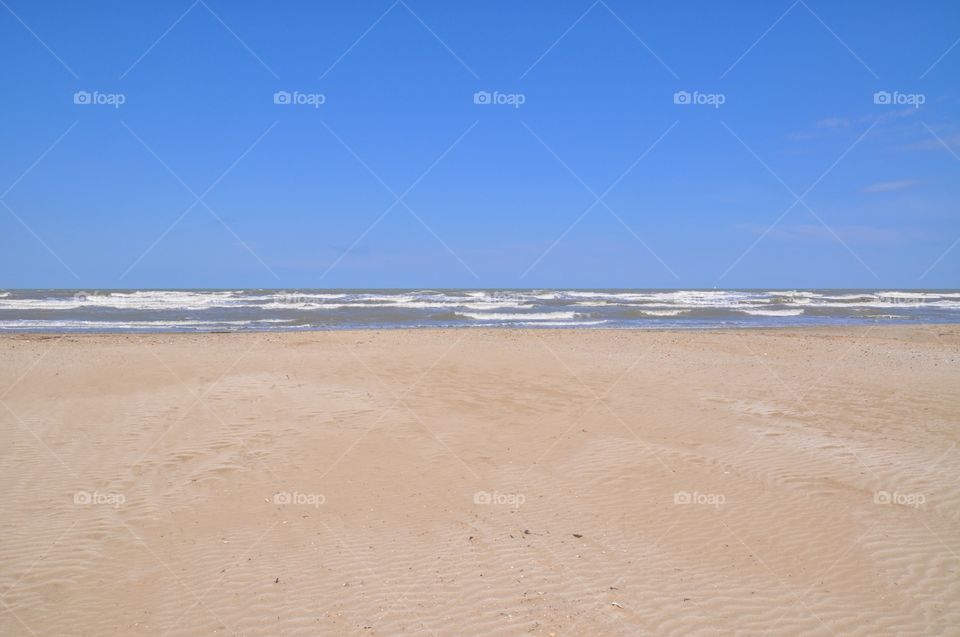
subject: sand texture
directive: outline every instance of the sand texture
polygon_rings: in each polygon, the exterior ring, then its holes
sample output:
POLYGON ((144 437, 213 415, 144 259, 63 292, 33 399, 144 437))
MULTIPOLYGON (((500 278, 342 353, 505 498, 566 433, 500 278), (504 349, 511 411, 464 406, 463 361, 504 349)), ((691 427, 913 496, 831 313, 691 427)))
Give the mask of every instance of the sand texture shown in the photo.
POLYGON ((959 635, 960 613, 960 328, 945 326, 678 332, 558 330, 406 330, 277 334, 6 336, 0 345, 0 635, 558 635, 959 635))

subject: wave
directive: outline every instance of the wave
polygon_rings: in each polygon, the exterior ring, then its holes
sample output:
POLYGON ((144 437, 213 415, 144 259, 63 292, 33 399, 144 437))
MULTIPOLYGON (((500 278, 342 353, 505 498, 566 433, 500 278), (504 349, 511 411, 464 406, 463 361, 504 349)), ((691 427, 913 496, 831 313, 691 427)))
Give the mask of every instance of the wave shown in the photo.
POLYGON ((253 289, 243 290, 0 290, 0 330, 124 330, 310 329, 495 326, 530 326, 679 327, 700 328, 727 325, 825 325, 887 320, 960 323, 960 290, 634 290, 612 289, 588 290, 446 290, 414 289, 394 290, 253 289))
POLYGON ((493 291, 475 290, 453 291, 322 291, 304 290, 204 291, 182 290, 136 290, 124 291, 51 293, 42 291, 34 294, 6 291, 0 292, 0 309, 35 310, 70 310, 82 308, 104 308, 124 310, 181 310, 196 311, 210 308, 313 309, 337 309, 345 307, 404 307, 416 309, 447 308, 484 309, 527 309, 541 306, 624 307, 678 309, 709 308, 761 308, 769 306, 838 307, 875 307, 920 303, 945 308, 960 308, 960 293, 930 291, 757 291, 703 290, 646 291, 589 291, 577 290, 555 291, 493 291))
POLYGON ((507 302, 503 303, 489 302, 436 302, 414 301, 326 303, 290 303, 277 301, 258 305, 245 307, 259 307, 263 309, 278 309, 301 310, 355 308, 384 308, 407 309, 421 309, 460 308, 481 310, 494 309, 521 309, 535 307, 529 303, 517 303, 507 302))
POLYGON ((289 323, 284 319, 267 319, 223 321, 183 320, 168 321, 158 320, 126 321, 90 320, 72 320, 21 319, 17 320, 0 320, 0 330, 41 329, 85 329, 93 331, 102 330, 149 329, 153 330, 162 329, 192 328, 203 330, 214 330, 232 327, 246 327, 263 324, 289 323))
POLYGON ((689 313, 689 310, 683 309, 676 309, 674 310, 641 310, 641 313, 652 316, 677 316, 682 314, 689 313))
POLYGON ((753 316, 764 316, 777 317, 798 316, 804 314, 805 310, 801 309, 764 310, 739 309, 737 310, 753 316))
POLYGON ((517 322, 516 325, 541 326, 568 326, 590 326, 601 325, 609 322, 605 320, 585 321, 572 321, 558 320, 554 321, 527 321, 517 322))
POLYGON ((504 321, 536 321, 559 320, 569 320, 575 318, 576 312, 525 313, 484 313, 462 312, 456 312, 457 315, 466 318, 477 320, 504 321))
POLYGON ((76 309, 84 307, 98 307, 118 309, 152 310, 169 309, 200 310, 211 307, 229 305, 241 296, 234 292, 192 292, 170 291, 149 291, 94 293, 78 291, 69 296, 32 298, 4 298, 0 303, 0 308, 27 309, 76 309))

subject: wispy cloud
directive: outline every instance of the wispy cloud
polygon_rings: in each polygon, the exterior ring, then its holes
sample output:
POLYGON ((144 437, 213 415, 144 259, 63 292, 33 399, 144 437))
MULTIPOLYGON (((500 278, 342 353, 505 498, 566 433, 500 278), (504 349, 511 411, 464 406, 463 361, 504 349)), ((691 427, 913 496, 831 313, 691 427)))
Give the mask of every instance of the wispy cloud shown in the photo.
MULTIPOLYGON (((898 229, 864 225, 846 225, 844 226, 834 226, 833 230, 846 242, 860 244, 884 244, 899 243, 913 233, 904 229, 898 229)), ((794 224, 775 228, 767 233, 768 238, 790 241, 836 241, 836 237, 821 224, 794 224)), ((766 227, 755 224, 737 224, 735 228, 754 234, 762 234, 768 231, 766 227)))
POLYGON ((960 133, 947 136, 942 136, 938 139, 928 135, 928 138, 903 146, 904 150, 945 150, 945 145, 949 148, 960 148, 960 133))
POLYGON ((788 140, 801 142, 813 140, 813 139, 830 135, 833 132, 849 127, 850 119, 838 116, 831 116, 816 121, 811 124, 806 125, 804 129, 791 132, 786 135, 788 140))
POLYGON ((850 126, 850 119, 839 117, 829 117, 820 120, 814 123, 814 128, 844 128, 850 126))
POLYGON ((879 193, 897 191, 911 188, 922 183, 918 180, 912 179, 904 179, 902 180, 893 180, 876 182, 862 189, 863 193, 879 193))
POLYGON ((870 134, 873 138, 882 133, 885 124, 892 124, 897 121, 916 116, 918 112, 917 108, 910 107, 902 109, 884 110, 847 117, 836 115, 823 118, 808 124, 805 128, 787 134, 787 139, 798 142, 803 142, 821 138, 826 139, 845 133, 852 126, 862 126, 876 123, 870 134))

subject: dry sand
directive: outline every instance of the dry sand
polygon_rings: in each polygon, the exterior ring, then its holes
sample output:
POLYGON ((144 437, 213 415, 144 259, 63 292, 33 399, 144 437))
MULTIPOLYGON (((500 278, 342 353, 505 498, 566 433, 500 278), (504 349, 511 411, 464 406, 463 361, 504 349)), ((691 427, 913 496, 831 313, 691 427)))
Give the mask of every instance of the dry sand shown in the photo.
POLYGON ((285 334, 102 336, 16 336, 0 338, 0 486, 0 634, 52 635, 908 635, 960 634, 960 391, 960 327, 918 327, 703 332, 435 330, 285 334))

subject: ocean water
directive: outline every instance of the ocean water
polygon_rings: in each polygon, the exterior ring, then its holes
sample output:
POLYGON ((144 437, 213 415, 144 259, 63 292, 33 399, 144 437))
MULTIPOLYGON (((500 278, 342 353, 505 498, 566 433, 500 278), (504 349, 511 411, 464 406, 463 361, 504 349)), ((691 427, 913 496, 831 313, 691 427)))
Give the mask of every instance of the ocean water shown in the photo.
POLYGON ((650 328, 655 329, 960 322, 960 290, 667 290, 663 289, 531 290, 508 289, 372 290, 302 289, 296 290, 0 290, 0 332, 107 332, 299 330, 436 327, 650 328))

